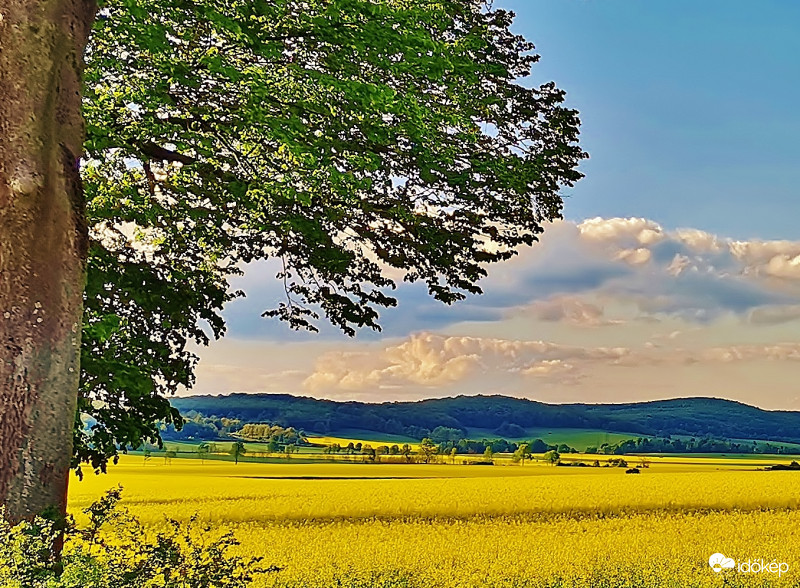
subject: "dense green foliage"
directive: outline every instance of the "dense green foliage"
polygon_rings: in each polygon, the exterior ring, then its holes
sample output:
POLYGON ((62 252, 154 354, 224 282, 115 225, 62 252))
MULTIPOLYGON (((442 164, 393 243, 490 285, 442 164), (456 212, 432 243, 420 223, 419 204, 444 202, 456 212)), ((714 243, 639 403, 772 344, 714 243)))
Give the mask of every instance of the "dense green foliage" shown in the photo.
MULTIPOLYGON (((492 453, 513 453, 519 448, 519 444, 501 438, 491 439, 483 439, 477 440, 464 438, 448 442, 440 443, 439 447, 440 453, 448 453, 454 446, 459 454, 483 454, 488 447, 492 453)), ((555 446, 548 446, 544 444, 545 450, 550 447, 555 448, 555 446)), ((540 439, 538 443, 544 443, 540 439)))
POLYGON ((539 238, 544 222, 561 216, 560 189, 579 180, 578 113, 563 107, 564 93, 551 83, 529 89, 518 84, 537 60, 528 41, 510 32, 513 14, 477 0, 373 0, 242 1, 106 0, 102 5, 88 48, 84 103, 88 135, 83 169, 91 241, 85 302, 80 409, 75 428, 75 466, 84 460, 101 469, 120 447, 160 441, 157 422, 180 425, 181 418, 165 399, 180 386, 192 387, 196 358, 188 345, 223 335, 222 304, 239 294, 230 290, 228 280, 250 262, 274 259, 277 283, 285 290, 285 302, 264 301, 265 316, 286 320, 291 327, 315 330, 322 317, 351 336, 361 327, 379 329, 379 310, 397 304, 389 292, 397 286, 386 270, 394 267, 405 282, 423 282, 431 296, 447 304, 481 291, 478 283, 491 263, 507 259, 539 238), (94 423, 88 432, 81 424, 89 417, 94 423))
POLYGON ((430 438, 435 442, 442 443, 440 442, 457 441, 465 437, 466 432, 462 429, 449 427, 437 426, 430 433, 430 438))
POLYGON ((243 424, 237 419, 222 418, 214 416, 205 416, 195 411, 189 411, 182 415, 184 422, 181 428, 177 430, 173 424, 162 424, 160 428, 160 434, 163 441, 230 441, 234 439, 241 439, 268 443, 273 442, 279 446, 291 445, 304 445, 308 444, 303 431, 290 427, 283 427, 277 424, 261 423, 247 423, 243 424))
POLYGON ((233 433, 241 429, 242 425, 238 419, 221 418, 213 416, 208 417, 194 411, 190 411, 181 414, 184 423, 179 429, 170 423, 162 423, 160 427, 160 434, 162 439, 175 441, 188 440, 203 440, 210 441, 230 438, 233 433))
POLYGON ((239 419, 244 422, 268 421, 319 433, 347 429, 357 429, 394 434, 405 434, 419 439, 431 436, 438 426, 440 431, 458 430, 468 432, 472 428, 494 430, 514 424, 523 429, 528 427, 565 428, 571 427, 637 433, 643 437, 692 436, 699 438, 752 439, 771 441, 800 442, 800 413, 788 411, 767 411, 737 402, 707 398, 695 398, 624 404, 586 404, 554 405, 521 399, 499 396, 467 396, 411 402, 373 403, 339 402, 286 395, 252 394, 234 394, 225 396, 198 396, 173 399, 173 405, 182 411, 194 410, 200 413, 239 419))
POLYGON ((258 559, 245 558, 230 552, 239 544, 230 532, 222 534, 200 525, 193 519, 188 523, 171 520, 157 532, 149 532, 136 518, 118 506, 120 490, 112 490, 84 511, 91 521, 87 527, 78 527, 70 519, 65 526, 41 517, 12 526, 5 522, 0 511, 0 585, 8 588, 246 588, 257 574, 275 570, 261 566, 258 559), (62 558, 56 558, 57 546, 63 540, 62 558))
POLYGON ((236 433, 241 437, 246 439, 265 442, 274 441, 282 445, 289 444, 302 444, 307 442, 303 431, 298 431, 292 427, 283 427, 273 424, 254 423, 250 424, 246 424, 236 433))
POLYGON ((734 441, 706 437, 689 439, 681 438, 672 439, 664 438, 641 438, 631 439, 613 444, 603 444, 599 447, 589 447, 585 452, 611 455, 622 455, 632 453, 700 453, 765 454, 795 454, 799 452, 796 447, 788 447, 774 443, 734 441))
POLYGON ((498 427, 493 431, 501 436, 516 438, 525 436, 526 433, 524 428, 519 425, 514 423, 504 422, 498 427))

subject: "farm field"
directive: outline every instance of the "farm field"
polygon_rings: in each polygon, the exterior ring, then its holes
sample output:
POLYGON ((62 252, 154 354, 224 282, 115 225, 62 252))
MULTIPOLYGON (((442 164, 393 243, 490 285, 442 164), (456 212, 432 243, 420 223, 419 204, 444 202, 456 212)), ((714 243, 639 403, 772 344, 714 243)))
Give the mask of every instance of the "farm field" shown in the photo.
MULTIPOLYGON (((525 429, 525 435, 518 437, 511 435, 500 435, 492 429, 469 428, 466 436, 471 439, 494 439, 502 437, 510 441, 527 441, 538 438, 549 444, 565 444, 582 450, 590 446, 599 446, 603 443, 611 444, 641 436, 636 433, 612 432, 594 429, 562 428, 548 428, 530 427, 525 429)), ((333 432, 323 435, 308 434, 309 441, 321 444, 359 442, 383 445, 396 443, 400 444, 408 443, 413 446, 418 445, 419 440, 399 435, 392 435, 370 431, 353 429, 333 432)))
MULTIPOLYGON (((560 460, 565 464, 591 464, 597 459, 602 466, 611 459, 622 457, 633 467, 641 464, 682 465, 691 469, 700 466, 706 471, 710 465, 720 469, 749 469, 777 464, 788 464, 793 460, 800 460, 800 455, 738 454, 702 454, 696 453, 646 454, 621 456, 598 454, 574 453, 561 455, 560 460)), ((269 453, 267 443, 248 441, 244 442, 248 452, 240 456, 240 462, 266 464, 322 464, 343 463, 362 464, 367 460, 363 454, 325 454, 320 447, 300 446, 288 459, 281 451, 269 453)), ((374 447, 391 444, 387 441, 364 439, 353 437, 317 437, 309 436, 307 440, 320 446, 335 443, 345 446, 348 442, 370 444, 374 447)), ((201 459, 197 451, 199 442, 167 441, 164 449, 175 451, 177 459, 201 459)), ((215 453, 204 458, 208 463, 225 462, 233 459, 230 453, 232 441, 214 441, 215 453)), ((439 456, 445 463, 458 465, 475 460, 481 460, 482 456, 474 454, 457 454, 453 460, 448 456, 439 456)), ((492 457, 496 465, 512 465, 511 453, 497 453, 492 457)), ((384 466, 405 461, 401 456, 383 455, 380 459, 384 466)), ((150 465, 165 461, 165 452, 161 450, 152 451, 150 465)), ((131 451, 129 459, 143 459, 142 451, 131 451)), ((409 443, 413 451, 418 451, 420 443, 409 443)), ((543 454, 532 454, 533 460, 542 459, 543 454)), ((408 464, 402 463, 402 470, 406 469, 408 464)))
POLYGON ((710 458, 656 461, 638 476, 625 475, 624 469, 557 467, 538 463, 484 467, 436 464, 280 463, 272 464, 153 460, 145 465, 141 456, 125 456, 106 476, 87 475, 83 482, 71 482, 70 505, 75 516, 107 488, 123 485, 123 505, 154 528, 167 516, 186 521, 195 513, 219 531, 234 530, 244 553, 265 556, 265 563, 282 569, 260 577, 257 587, 324 588, 337 586, 405 588, 489 586, 493 587, 790 586, 800 583, 800 472, 760 471, 742 459, 710 458), (709 569, 708 557, 717 551, 738 560, 759 559, 788 563, 788 574, 722 572, 723 578, 709 569))
POLYGON ((344 429, 322 434, 308 433, 308 436, 314 438, 324 438, 339 439, 356 442, 357 441, 379 444, 395 444, 414 443, 418 444, 419 439, 398 434, 380 433, 373 431, 358 429, 344 429))
POLYGON ((397 435, 386 435, 378 441, 376 432, 371 434, 367 431, 345 431, 340 433, 322 435, 320 436, 310 434, 306 437, 310 443, 320 445, 330 445, 336 443, 344 447, 349 443, 355 443, 370 444, 374 446, 399 444, 398 445, 409 444, 415 452, 419 446, 419 440, 412 439, 397 435))
MULTIPOLYGON (((526 441, 539 438, 549 444, 560 444, 564 443, 579 450, 583 450, 587 447, 594 446, 598 447, 604 443, 612 444, 630 439, 634 439, 643 435, 636 433, 612 432, 596 429, 558 428, 525 427, 525 435, 520 437, 506 436, 509 441, 526 441)), ((469 428, 467 436, 472 439, 486 438, 490 439, 497 438, 498 434, 491 429, 469 428)))

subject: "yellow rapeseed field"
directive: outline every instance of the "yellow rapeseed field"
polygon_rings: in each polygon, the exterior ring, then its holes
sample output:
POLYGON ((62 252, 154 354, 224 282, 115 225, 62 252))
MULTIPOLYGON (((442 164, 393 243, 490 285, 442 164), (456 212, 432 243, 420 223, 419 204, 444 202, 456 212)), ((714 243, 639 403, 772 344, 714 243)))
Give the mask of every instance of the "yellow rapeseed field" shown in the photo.
POLYGON ((155 528, 167 516, 186 521, 195 513, 219 530, 234 529, 244 553, 265 556, 265 562, 282 569, 262 576, 257 586, 295 588, 362 587, 394 588, 461 587, 643 587, 800 586, 800 475, 794 472, 744 470, 741 459, 725 468, 717 464, 656 463, 638 475, 626 475, 621 468, 564 468, 538 464, 496 466, 311 463, 266 464, 153 460, 145 466, 141 457, 126 457, 105 476, 88 476, 84 482, 72 482, 70 493, 71 508, 76 515, 105 489, 121 483, 125 507, 155 528), (786 562, 787 573, 745 573, 737 569, 714 573, 707 562, 710 555, 718 552, 737 561, 786 562))

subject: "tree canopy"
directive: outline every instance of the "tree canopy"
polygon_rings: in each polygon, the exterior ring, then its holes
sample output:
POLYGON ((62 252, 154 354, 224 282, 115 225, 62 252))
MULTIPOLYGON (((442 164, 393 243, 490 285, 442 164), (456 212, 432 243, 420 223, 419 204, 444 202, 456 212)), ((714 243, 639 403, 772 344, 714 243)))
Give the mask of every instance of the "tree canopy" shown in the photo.
POLYGON ((278 259, 282 268, 275 278, 285 287, 286 301, 263 312, 296 329, 315 330, 323 317, 350 336, 360 328, 379 329, 380 309, 396 305, 394 274, 409 282, 424 281, 431 296, 447 304, 481 292, 478 283, 491 263, 511 258, 521 246, 534 244, 545 222, 561 216, 560 190, 581 178, 576 166, 585 155, 578 145, 578 113, 564 106, 564 93, 551 82, 529 88, 519 84, 537 60, 531 43, 509 31, 513 14, 473 0, 304 0, 247 1, 111 0, 102 5, 87 51, 84 97, 87 137, 83 170, 90 234, 79 409, 97 422, 90 433, 76 417, 74 465, 87 461, 101 470, 119 447, 159 440, 157 420, 180 425, 180 416, 166 398, 181 386, 192 387, 196 357, 189 348, 224 334, 223 304, 242 293, 230 291, 229 279, 255 260, 278 259))

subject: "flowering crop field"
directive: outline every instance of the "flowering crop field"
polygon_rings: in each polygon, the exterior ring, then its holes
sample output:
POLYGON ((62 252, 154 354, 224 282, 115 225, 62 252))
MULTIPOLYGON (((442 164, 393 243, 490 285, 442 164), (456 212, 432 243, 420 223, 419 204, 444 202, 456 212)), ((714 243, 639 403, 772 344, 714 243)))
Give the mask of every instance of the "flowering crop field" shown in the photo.
POLYGON ((742 459, 705 461, 657 462, 637 475, 625 475, 624 469, 557 467, 537 463, 488 467, 458 465, 322 463, 272 464, 153 460, 145 466, 141 457, 126 456, 109 474, 71 482, 70 505, 75 516, 107 488, 123 485, 123 506, 155 528, 167 517, 187 521, 194 513, 220 531, 233 530, 246 554, 263 556, 266 563, 281 569, 261 576, 255 586, 295 588, 361 587, 394 588, 459 587, 633 587, 800 586, 800 472, 750 470, 742 459), (714 573, 707 561, 715 552, 737 561, 785 562, 788 573, 749 572, 736 568, 714 573))

